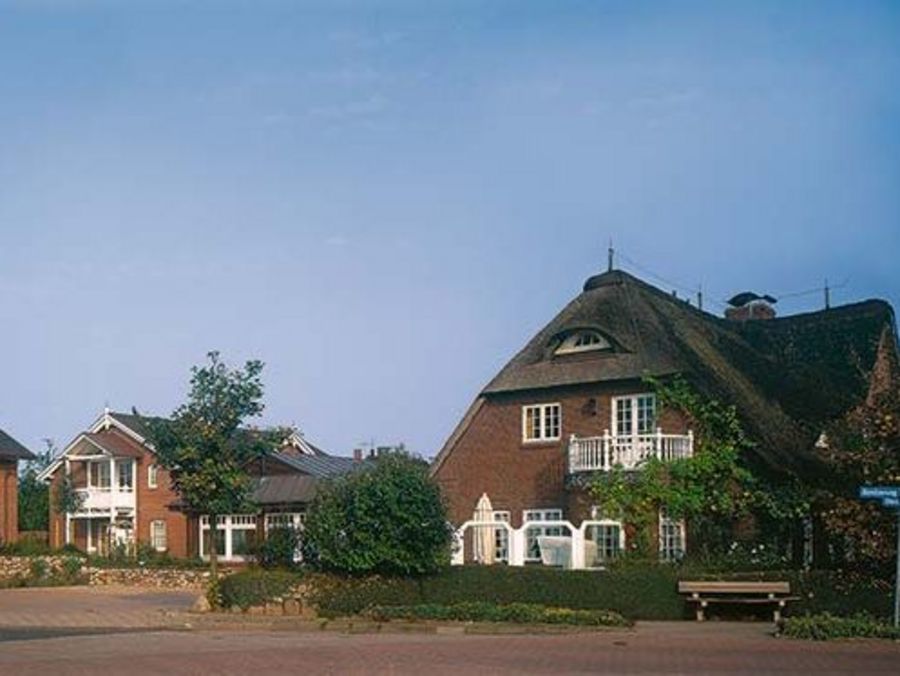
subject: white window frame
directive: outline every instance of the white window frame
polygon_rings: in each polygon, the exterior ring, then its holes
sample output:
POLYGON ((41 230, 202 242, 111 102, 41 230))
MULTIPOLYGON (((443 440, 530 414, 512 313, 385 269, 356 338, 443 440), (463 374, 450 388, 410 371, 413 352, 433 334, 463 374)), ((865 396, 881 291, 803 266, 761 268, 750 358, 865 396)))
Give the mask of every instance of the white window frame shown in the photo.
POLYGON ((612 349, 611 343, 599 332, 594 330, 580 330, 566 337, 555 351, 555 354, 561 355, 593 351, 604 351, 612 349), (596 339, 596 342, 583 342, 585 338, 593 340, 596 339))
POLYGON ((657 424, 658 408, 655 393, 644 393, 612 397, 610 428, 616 437, 629 437, 652 434, 655 430, 657 424), (630 412, 624 418, 628 423, 629 431, 621 431, 619 423, 619 412, 622 402, 629 402, 630 412), (647 408, 641 403, 649 401, 651 405, 651 413, 649 421, 643 419, 642 414, 647 408))
MULTIPOLYGON (((222 531, 224 535, 224 551, 216 553, 225 561, 245 561, 249 557, 242 554, 234 554, 233 534, 237 531, 257 531, 257 514, 235 514, 233 515, 222 515, 218 517, 217 531, 222 531)), ((208 554, 205 550, 204 541, 204 533, 210 530, 209 515, 202 515, 199 521, 199 528, 200 532, 199 545, 200 557, 204 560, 208 559, 208 554)))
POLYGON ((150 543, 153 549, 158 552, 162 552, 168 550, 167 537, 167 524, 165 520, 152 520, 150 523, 150 543))
MULTIPOLYGON (((610 557, 605 556, 605 551, 601 549, 601 542, 593 539, 597 546, 597 556, 596 563, 602 566, 626 552, 626 538, 625 525, 619 514, 604 514, 600 508, 596 506, 592 506, 591 511, 591 523, 590 528, 618 528, 618 541, 616 546, 614 555, 610 557)), ((610 538, 606 538, 604 542, 610 542, 610 538)))
POLYGON ((667 516, 664 510, 659 511, 658 525, 659 557, 661 561, 673 563, 682 559, 686 552, 686 527, 684 519, 674 519, 667 516))
MULTIPOLYGON (((495 543, 494 560, 509 563, 509 531, 507 528, 499 527, 495 528, 494 539, 495 543)), ((493 520, 499 522, 510 523, 511 519, 511 513, 507 510, 495 510, 493 513, 493 520)))
POLYGON ((158 476, 159 466, 155 463, 148 466, 147 477, 147 487, 150 489, 154 489, 158 488, 158 476))
POLYGON ((277 528, 288 527, 301 532, 305 526, 306 512, 274 512, 265 514, 264 522, 265 532, 267 536, 273 530, 277 528))
POLYGON ((86 484, 89 489, 110 491, 112 487, 112 473, 109 460, 102 460, 98 461, 89 461, 87 464, 87 480, 86 484), (105 486, 100 483, 95 484, 93 480, 94 467, 98 467, 98 480, 105 473, 107 477, 107 482, 105 486))
POLYGON ((133 492, 134 490, 135 473, 134 462, 130 459, 124 460, 115 460, 115 466, 116 482, 117 490, 121 492, 133 492), (127 472, 130 484, 122 484, 122 472, 123 468, 127 468, 127 472))
MULTIPOLYGON (((280 528, 290 528, 299 534, 305 529, 306 512, 273 512, 264 514, 264 529, 265 537, 268 537, 273 530, 280 528)), ((293 560, 300 563, 303 560, 302 553, 302 544, 299 539, 293 555, 293 560)))
POLYGON ((530 404, 522 406, 522 437, 523 443, 536 443, 557 441, 562 438, 562 408, 559 402, 542 404, 530 404), (529 428, 529 411, 536 411, 538 425, 536 430, 529 428), (552 435, 554 418, 555 418, 556 435, 552 435), (530 435, 536 432, 536 437, 530 435))
MULTIPOLYGON (((541 561, 540 548, 537 539, 542 536, 564 536, 565 526, 556 525, 552 526, 530 526, 526 529, 525 538, 525 546, 524 561, 529 562, 541 561)), ((552 521, 563 521, 563 510, 559 508, 540 508, 523 510, 523 524, 529 522, 552 521)))

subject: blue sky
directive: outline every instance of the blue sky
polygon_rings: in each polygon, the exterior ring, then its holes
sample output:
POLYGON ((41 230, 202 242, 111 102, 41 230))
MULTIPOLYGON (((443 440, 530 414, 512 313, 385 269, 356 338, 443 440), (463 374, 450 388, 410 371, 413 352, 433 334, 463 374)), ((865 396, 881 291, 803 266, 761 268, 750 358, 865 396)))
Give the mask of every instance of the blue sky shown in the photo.
MULTIPOLYGON (((255 357, 266 361, 267 423, 294 423, 330 451, 347 454, 360 441, 399 442, 429 456, 436 452, 476 392, 520 346, 578 291, 585 277, 605 266, 607 242, 613 237, 623 267, 691 290, 702 284, 708 308, 744 289, 783 295, 833 283, 836 304, 876 296, 900 302, 900 4, 888 2, 428 2, 0 2, 0 354, 5 355, 0 392, 0 426, 36 449, 45 436, 64 444, 108 405, 167 414, 184 396, 189 367, 216 348, 232 363, 255 357)), ((782 299, 782 314, 820 308, 820 293, 782 299)))

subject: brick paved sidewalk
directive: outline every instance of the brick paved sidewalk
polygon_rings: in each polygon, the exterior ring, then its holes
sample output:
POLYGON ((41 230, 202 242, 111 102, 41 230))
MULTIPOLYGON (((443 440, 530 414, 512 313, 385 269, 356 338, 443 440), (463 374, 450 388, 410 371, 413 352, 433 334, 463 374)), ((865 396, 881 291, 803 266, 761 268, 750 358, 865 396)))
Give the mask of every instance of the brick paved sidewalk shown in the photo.
POLYGON ((853 642, 813 643, 770 638, 758 625, 643 623, 634 631, 548 636, 498 636, 371 634, 349 635, 327 632, 218 631, 135 633, 106 636, 85 636, 6 642, 0 651, 0 674, 56 675, 128 672, 129 676, 148 674, 297 674, 427 674, 431 676, 470 674, 692 674, 738 674, 752 676, 772 674, 851 674, 896 673, 900 658, 900 646, 886 642, 853 642))
POLYGON ((0 590, 0 628, 38 627, 43 628, 154 628, 171 626, 180 621, 181 614, 190 608, 197 596, 196 592, 148 590, 123 587, 56 587, 0 590))

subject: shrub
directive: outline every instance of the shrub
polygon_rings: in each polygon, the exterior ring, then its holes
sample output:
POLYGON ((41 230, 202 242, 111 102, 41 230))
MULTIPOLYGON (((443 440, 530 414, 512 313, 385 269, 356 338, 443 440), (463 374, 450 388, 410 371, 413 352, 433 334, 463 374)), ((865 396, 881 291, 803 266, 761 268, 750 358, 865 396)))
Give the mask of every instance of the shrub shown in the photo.
POLYGON ((863 614, 849 617, 841 617, 826 613, 820 613, 815 615, 791 617, 784 620, 783 634, 788 637, 811 640, 827 640, 845 638, 869 638, 900 639, 900 629, 881 622, 868 615, 863 614))
POLYGON ((52 553, 51 549, 47 543, 34 539, 23 539, 13 543, 3 543, 0 547, 0 555, 17 556, 44 556, 52 553))
POLYGON ((407 606, 376 606, 366 613, 374 619, 384 621, 395 619, 411 619, 502 622, 537 624, 558 624, 588 626, 607 626, 624 627, 633 624, 617 612, 604 610, 579 610, 522 603, 496 604, 485 602, 468 602, 449 605, 433 604, 423 604, 407 606))
POLYGON ((74 581, 80 577, 83 560, 74 556, 69 556, 64 558, 61 565, 61 573, 63 577, 69 580, 74 581))
POLYGON ((284 527, 271 530, 265 539, 257 548, 257 561, 263 568, 291 568, 295 566, 294 557, 301 540, 301 533, 294 528, 284 527))
POLYGON ((212 592, 217 603, 213 605, 213 600, 208 593, 211 605, 228 608, 235 607, 246 609, 252 606, 261 605, 285 595, 298 583, 301 577, 298 573, 283 571, 272 571, 255 568, 251 568, 225 577, 218 582, 218 588, 212 592))
POLYGON ((402 454, 392 454, 371 461, 357 471, 336 479, 322 487, 309 510, 303 536, 304 559, 319 569, 351 574, 421 575, 435 572, 449 562, 451 532, 438 486, 429 476, 427 464, 402 454))
POLYGON ((41 580, 48 576, 49 568, 48 562, 44 559, 36 558, 31 561, 29 568, 29 577, 35 580, 41 580))

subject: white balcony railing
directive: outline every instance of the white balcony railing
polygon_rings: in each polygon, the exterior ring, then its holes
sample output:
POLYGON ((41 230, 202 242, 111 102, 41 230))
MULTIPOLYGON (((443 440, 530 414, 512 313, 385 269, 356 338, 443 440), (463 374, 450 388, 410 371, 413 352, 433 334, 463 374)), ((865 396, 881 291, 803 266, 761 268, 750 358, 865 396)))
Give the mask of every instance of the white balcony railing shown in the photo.
POLYGON ((570 473, 590 471, 608 471, 617 465, 627 470, 637 469, 642 462, 652 457, 665 461, 691 457, 693 453, 693 433, 689 431, 686 435, 664 434, 658 428, 655 433, 625 436, 613 436, 606 430, 603 436, 591 437, 579 437, 571 435, 568 446, 568 465, 570 473))
POLYGON ((109 514, 115 509, 135 509, 135 495, 133 490, 112 490, 108 488, 81 488, 75 490, 80 499, 80 507, 76 514, 109 514))

